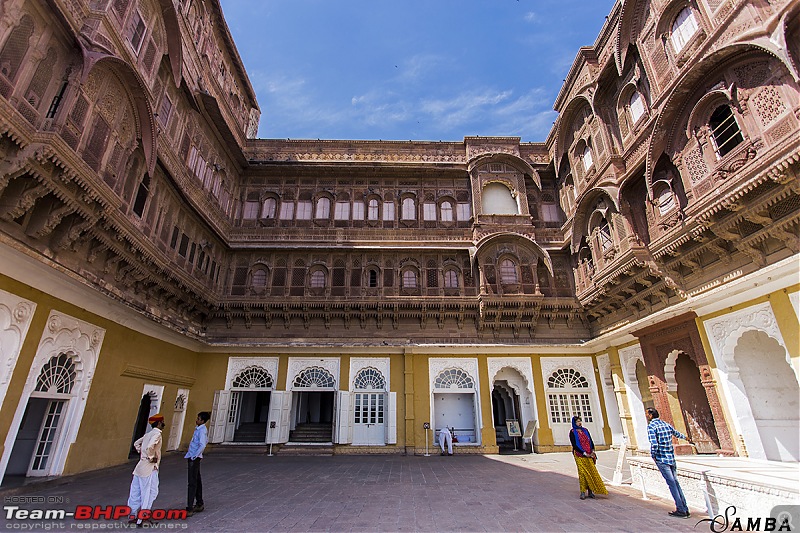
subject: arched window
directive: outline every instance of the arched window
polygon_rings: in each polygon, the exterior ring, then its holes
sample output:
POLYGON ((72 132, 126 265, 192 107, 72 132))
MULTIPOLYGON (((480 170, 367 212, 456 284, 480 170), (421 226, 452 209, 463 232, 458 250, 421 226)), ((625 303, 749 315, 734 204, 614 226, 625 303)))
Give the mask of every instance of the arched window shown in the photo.
POLYGON ((368 205, 368 220, 379 220, 379 203, 377 199, 370 199, 368 205))
POLYGON ((149 194, 150 186, 150 177, 148 173, 145 173, 139 185, 136 196, 133 208, 133 211, 137 216, 142 217, 149 194))
POLYGON ((743 135, 736 119, 729 105, 720 105, 712 114, 709 122, 717 156, 721 158, 728 154, 739 144, 744 141, 743 135))
POLYGON ((63 353, 59 355, 52 357, 42 368, 38 377, 35 391, 38 392, 64 394, 70 394, 75 382, 76 376, 76 368, 72 357, 63 353))
POLYGON ((613 242, 608 221, 604 217, 600 221, 598 228, 598 236, 601 247, 604 252, 609 250, 613 248, 613 242))
POLYGON ((315 270, 311 273, 310 282, 310 288, 325 288, 325 274, 322 270, 318 269, 319 270, 315 270))
POLYGON ((268 219, 272 219, 276 217, 277 202, 275 198, 268 197, 264 201, 263 207, 262 218, 268 219))
POLYGON ((587 143, 583 150, 581 157, 582 162, 584 170, 588 171, 592 167, 593 163, 593 157, 591 148, 587 143))
POLYGON ((330 200, 326 197, 322 197, 317 200, 316 211, 315 219, 330 219, 330 208, 331 204, 330 200))
POLYGON ((645 111, 644 100, 642 96, 638 91, 634 91, 630 99, 629 104, 632 121, 633 124, 636 124, 643 115, 645 111))
POLYGON ((378 286, 378 274, 377 270, 371 268, 368 272, 368 287, 371 288, 377 288, 378 286))
POLYGON ((453 209, 452 204, 448 201, 443 201, 440 206, 441 220, 443 222, 453 222, 453 209))
POLYGON ((459 287, 458 275, 457 271, 453 269, 449 269, 444 272, 444 287, 450 289, 459 287))
POLYGON ((560 369, 552 373, 548 380, 548 402, 550 410, 551 422, 559 424, 569 423, 572 416, 580 416, 584 423, 592 423, 593 417, 589 393, 583 391, 589 388, 588 380, 573 368, 560 369))
POLYGON ((462 389, 474 389, 475 386, 473 378, 466 372, 459 368, 455 368, 451 369, 446 369, 438 374, 434 382, 434 388, 441 389, 451 389, 455 388, 462 389))
POLYGON ((584 245, 580 250, 578 256, 579 262, 586 264, 589 274, 592 274, 594 270, 594 265, 592 256, 591 251, 588 246, 584 245))
POLYGON ((258 218, 259 202, 256 200, 248 200, 244 202, 243 211, 243 218, 247 220, 252 220, 258 218))
POLYGON ((408 269, 403 271, 402 278, 402 284, 403 288, 408 289, 415 289, 418 287, 417 276, 413 270, 408 269))
POLYGON ((482 195, 483 213, 501 215, 510 214, 515 215, 519 213, 519 209, 513 193, 507 186, 501 183, 494 182, 486 185, 483 189, 482 195))
POLYGON ((698 27, 693 11, 687 6, 678 14, 671 27, 671 40, 675 53, 680 53, 696 32, 698 27))
POLYGON ((674 209, 676 205, 675 197, 673 191, 668 187, 664 187, 659 193, 657 202, 659 213, 660 215, 664 215, 674 209))
POLYGON ((272 378, 266 370, 257 366, 250 366, 241 371, 232 382, 232 388, 258 388, 262 389, 267 388, 272 388, 273 384, 272 378))
POLYGON ((293 386, 299 388, 334 388, 336 384, 332 374, 327 370, 320 367, 309 367, 298 374, 293 383, 293 386))
POLYGON ((402 220, 416 220, 416 208, 415 203, 413 198, 407 197, 402 200, 402 220))
POLYGON ((508 259, 504 259, 500 264, 499 270, 500 274, 501 283, 504 285, 513 285, 518 283, 518 279, 517 266, 512 260, 508 259))
POLYGON ((262 291, 266 288, 267 280, 267 272, 264 268, 259 268, 253 271, 251 280, 252 288, 257 291, 262 291))
POLYGON ((386 390, 386 380, 382 373, 376 369, 371 367, 367 367, 359 371, 354 380, 354 389, 361 390, 386 390))

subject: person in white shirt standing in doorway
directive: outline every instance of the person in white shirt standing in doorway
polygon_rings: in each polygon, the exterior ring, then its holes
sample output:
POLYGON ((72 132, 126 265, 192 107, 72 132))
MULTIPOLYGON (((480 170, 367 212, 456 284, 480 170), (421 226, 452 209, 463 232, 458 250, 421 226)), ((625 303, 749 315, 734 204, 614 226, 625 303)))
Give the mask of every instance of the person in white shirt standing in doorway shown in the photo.
MULTIPOLYGON (((133 472, 133 478, 127 505, 131 510, 130 522, 136 522, 139 527, 143 523, 141 511, 150 509, 159 492, 159 467, 161 458, 162 438, 162 431, 165 426, 164 417, 160 413, 149 417, 148 421, 153 429, 135 442, 134 447, 140 455, 140 459, 133 472)), ((145 520, 151 523, 150 519, 145 520)))
POLYGON ((210 413, 205 411, 198 413, 196 420, 196 427, 189 445, 188 451, 185 456, 188 462, 188 501, 186 509, 188 517, 196 513, 204 511, 204 502, 202 492, 202 485, 200 469, 200 463, 203 457, 202 453, 207 445, 208 440, 208 436, 206 424, 210 418, 210 413))

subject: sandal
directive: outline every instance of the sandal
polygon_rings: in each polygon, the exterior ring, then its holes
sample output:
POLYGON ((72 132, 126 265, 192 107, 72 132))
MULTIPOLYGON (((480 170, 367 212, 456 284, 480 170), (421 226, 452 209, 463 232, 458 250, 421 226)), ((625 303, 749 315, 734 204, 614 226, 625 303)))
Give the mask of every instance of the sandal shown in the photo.
POLYGON ((581 500, 585 500, 586 498, 586 494, 583 492, 581 492, 580 497, 581 500))
POLYGON ((587 497, 591 499, 596 499, 595 494, 593 492, 589 491, 587 497))

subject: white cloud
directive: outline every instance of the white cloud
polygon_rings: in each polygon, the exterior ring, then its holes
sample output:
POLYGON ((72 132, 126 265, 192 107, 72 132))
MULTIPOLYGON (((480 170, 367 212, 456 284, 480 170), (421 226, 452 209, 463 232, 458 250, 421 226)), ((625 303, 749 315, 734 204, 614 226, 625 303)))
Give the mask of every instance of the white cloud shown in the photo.
POLYGON ((537 23, 540 21, 540 17, 534 12, 528 12, 523 17, 526 22, 533 23, 537 23))

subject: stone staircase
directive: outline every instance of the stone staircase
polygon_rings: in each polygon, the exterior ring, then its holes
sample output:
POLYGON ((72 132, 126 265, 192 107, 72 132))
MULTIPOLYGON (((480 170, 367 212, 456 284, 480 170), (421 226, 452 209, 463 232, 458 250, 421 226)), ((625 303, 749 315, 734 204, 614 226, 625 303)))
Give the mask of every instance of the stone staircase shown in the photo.
POLYGON ((239 426, 234 435, 234 442, 251 443, 264 443, 266 439, 267 423, 265 422, 254 422, 250 423, 244 423, 239 426))
POLYGON ((330 444, 332 441, 332 424, 319 424, 308 423, 304 424, 297 424, 296 429, 290 432, 289 443, 301 443, 322 444, 326 443, 330 444))

